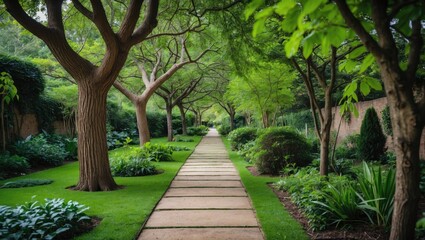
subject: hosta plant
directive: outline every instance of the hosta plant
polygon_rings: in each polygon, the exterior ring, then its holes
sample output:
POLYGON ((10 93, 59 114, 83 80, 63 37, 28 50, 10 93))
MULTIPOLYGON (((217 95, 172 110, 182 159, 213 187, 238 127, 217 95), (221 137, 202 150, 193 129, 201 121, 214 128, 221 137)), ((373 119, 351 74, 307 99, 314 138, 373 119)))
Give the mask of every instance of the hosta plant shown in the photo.
POLYGON ((30 202, 16 207, 0 206, 0 239, 47 239, 60 238, 60 235, 69 232, 76 232, 85 223, 91 220, 84 212, 89 208, 74 201, 65 202, 64 199, 45 199, 45 203, 43 204, 37 201, 30 202))

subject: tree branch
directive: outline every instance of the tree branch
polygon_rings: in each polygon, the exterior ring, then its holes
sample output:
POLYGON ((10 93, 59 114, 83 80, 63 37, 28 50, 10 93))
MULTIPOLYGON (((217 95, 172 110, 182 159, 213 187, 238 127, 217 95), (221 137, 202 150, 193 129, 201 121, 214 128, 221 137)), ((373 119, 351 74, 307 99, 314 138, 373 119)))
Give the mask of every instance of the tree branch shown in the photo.
POLYGON ((6 4, 6 9, 23 27, 32 33, 39 38, 45 41, 46 41, 47 38, 50 32, 52 32, 51 30, 35 20, 28 15, 26 13, 23 9, 22 7, 17 0, 4 0, 5 6, 6 4))
POLYGON ((420 20, 414 20, 416 21, 412 21, 412 33, 410 38, 411 46, 410 44, 410 49, 408 57, 408 64, 406 72, 407 77, 408 81, 414 82, 413 81, 415 78, 416 74, 420 61, 420 57, 422 52, 421 50, 423 46, 423 38, 421 34, 422 24, 420 20))
POLYGON ((356 18, 348 6, 345 0, 334 0, 341 14, 345 20, 346 24, 355 31, 355 32, 359 37, 362 42, 368 50, 370 52, 376 57, 380 58, 383 54, 382 50, 378 44, 362 25, 360 21, 356 18))
POLYGON ((62 17, 62 4, 63 0, 46 0, 47 13, 48 17, 48 28, 52 28, 57 30, 63 34, 65 34, 64 29, 64 27, 62 17))
POLYGON ((118 35, 122 41, 123 42, 127 42, 134 30, 137 23, 140 14, 142 3, 143 5, 144 0, 131 0, 130 4, 127 11, 120 28, 118 34, 118 35))
POLYGON ((121 84, 120 82, 116 80, 113 84, 113 86, 123 94, 130 100, 135 103, 137 96, 130 91, 121 84))
POLYGON ((79 0, 72 0, 72 2, 77 10, 82 14, 88 19, 91 21, 93 21, 93 12, 90 11, 90 10, 83 6, 79 0))
POLYGON ((130 45, 134 45, 146 39, 146 38, 152 31, 157 25, 157 16, 159 4, 159 0, 149 0, 149 3, 146 10, 145 18, 143 22, 140 27, 136 29, 134 33, 132 35, 129 41, 130 45))

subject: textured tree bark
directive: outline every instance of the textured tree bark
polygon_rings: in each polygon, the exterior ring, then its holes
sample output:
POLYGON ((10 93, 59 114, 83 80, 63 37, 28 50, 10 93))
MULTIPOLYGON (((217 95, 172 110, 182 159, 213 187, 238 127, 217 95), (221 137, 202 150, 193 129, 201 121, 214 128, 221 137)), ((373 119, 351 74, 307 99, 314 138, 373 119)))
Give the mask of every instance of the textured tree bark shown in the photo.
POLYGON ((418 203, 420 196, 419 183, 420 179, 419 150, 421 133, 424 125, 423 122, 418 121, 418 111, 414 106, 414 100, 406 92, 406 88, 395 86, 403 82, 400 76, 396 71, 392 71, 391 66, 385 65, 380 65, 381 73, 384 81, 387 94, 388 104, 391 112, 392 120, 393 136, 395 151, 397 159, 396 164, 396 187, 394 207, 390 239, 396 240, 402 240, 415 239, 415 233, 416 217, 418 209, 418 203))
POLYGON ((178 104, 177 106, 178 106, 180 112, 182 128, 182 135, 187 135, 187 128, 186 115, 186 111, 185 113, 184 108, 182 104, 178 104))
POLYGON ((78 141, 78 152, 80 177, 78 182, 74 189, 85 191, 108 191, 120 188, 115 182, 111 175, 106 138, 106 100, 108 91, 86 82, 82 82, 78 86, 79 97, 78 100, 78 111, 79 121, 77 121, 78 141))
POLYGON ((230 119, 230 130, 234 130, 235 128, 235 113, 234 111, 230 111, 229 115, 230 119))
POLYGON ((169 142, 173 141, 173 134, 172 117, 172 106, 168 103, 166 103, 166 107, 167 129, 167 139, 169 142))
POLYGON ((147 105, 146 101, 142 101, 138 100, 133 103, 136 110, 136 115, 138 132, 139 134, 140 146, 142 147, 145 143, 150 142, 150 134, 148 126, 147 114, 147 110, 146 109, 147 105))

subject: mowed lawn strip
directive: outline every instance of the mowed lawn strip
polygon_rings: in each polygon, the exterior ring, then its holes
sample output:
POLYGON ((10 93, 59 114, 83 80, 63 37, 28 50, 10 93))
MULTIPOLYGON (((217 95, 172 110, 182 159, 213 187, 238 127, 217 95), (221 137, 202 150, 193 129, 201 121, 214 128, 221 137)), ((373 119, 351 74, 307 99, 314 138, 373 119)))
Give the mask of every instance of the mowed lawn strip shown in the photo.
POLYGON ((250 197, 264 234, 267 240, 305 240, 309 239, 305 231, 303 230, 301 225, 287 212, 277 197, 267 184, 271 182, 275 182, 280 178, 276 177, 268 177, 254 176, 248 171, 246 167, 251 165, 244 160, 235 152, 231 150, 229 141, 224 137, 222 137, 230 158, 235 165, 241 177, 241 179, 250 197))
MULTIPOLYGON (((74 200, 89 207, 87 215, 100 217, 102 221, 94 230, 79 237, 76 239, 134 239, 145 219, 151 212, 166 190, 179 169, 192 152, 202 137, 192 137, 195 142, 176 142, 168 143, 165 138, 153 139, 152 143, 160 143, 183 147, 190 147, 190 151, 173 152, 173 158, 177 161, 154 163, 159 170, 165 171, 159 175, 136 177, 115 177, 117 184, 126 186, 120 190, 109 192, 81 192, 68 190, 66 187, 76 184, 78 179, 78 164, 77 162, 19 177, 0 181, 0 185, 6 182, 21 179, 50 179, 54 180, 53 184, 26 188, 12 189, 0 189, 0 205, 8 205, 13 206, 23 204, 31 200, 33 196, 37 196, 33 199, 44 202, 44 198, 63 198, 67 201, 74 200)), ((122 154, 128 154, 138 148, 138 146, 129 146, 122 148, 110 151, 110 156, 122 154)))

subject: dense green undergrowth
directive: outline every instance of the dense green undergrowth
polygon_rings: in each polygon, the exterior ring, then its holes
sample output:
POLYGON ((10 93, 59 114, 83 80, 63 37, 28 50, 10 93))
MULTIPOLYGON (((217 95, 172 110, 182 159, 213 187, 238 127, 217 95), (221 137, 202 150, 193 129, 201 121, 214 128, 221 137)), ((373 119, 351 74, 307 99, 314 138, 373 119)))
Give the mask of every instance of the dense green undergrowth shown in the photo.
MULTIPOLYGON (((143 223, 161 197, 168 187, 178 170, 199 142, 202 137, 191 137, 196 141, 192 142, 179 142, 167 143, 165 138, 153 139, 152 143, 161 143, 179 147, 189 147, 191 151, 180 151, 172 153, 174 161, 166 162, 159 162, 155 163, 159 169, 163 170, 163 173, 151 176, 135 177, 115 177, 116 183, 125 187, 120 190, 108 192, 81 192, 68 190, 67 187, 74 185, 78 179, 78 162, 71 163, 58 167, 11 179, 4 181, 0 181, 0 185, 8 181, 13 181, 21 179, 49 179, 53 180, 53 184, 28 188, 10 189, 0 189, 0 205, 16 206, 24 203, 30 201, 33 196, 35 201, 42 201, 46 198, 62 198, 66 201, 72 200, 91 208, 86 213, 90 216, 96 216, 102 219, 99 225, 92 231, 77 238, 78 239, 131 239, 135 238, 143 223)), ((110 156, 114 156, 125 153, 128 154, 138 148, 137 146, 128 146, 110 152, 110 156)))
POLYGON ((302 227, 286 210, 272 190, 268 185, 268 183, 279 181, 277 177, 253 176, 247 169, 246 167, 252 165, 249 164, 235 152, 231 150, 229 141, 224 137, 222 138, 229 153, 230 158, 238 170, 242 181, 254 206, 258 218, 265 236, 267 240, 281 240, 285 239, 290 240, 296 240, 309 239, 302 227))

